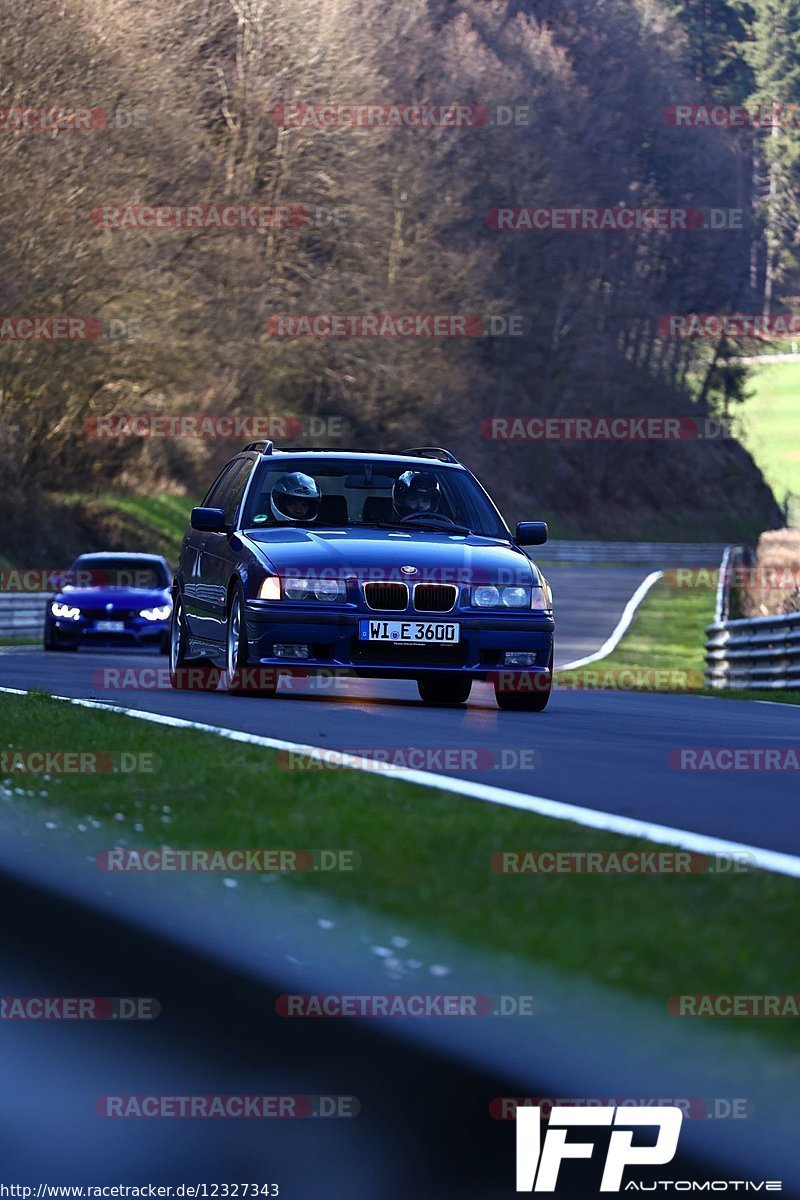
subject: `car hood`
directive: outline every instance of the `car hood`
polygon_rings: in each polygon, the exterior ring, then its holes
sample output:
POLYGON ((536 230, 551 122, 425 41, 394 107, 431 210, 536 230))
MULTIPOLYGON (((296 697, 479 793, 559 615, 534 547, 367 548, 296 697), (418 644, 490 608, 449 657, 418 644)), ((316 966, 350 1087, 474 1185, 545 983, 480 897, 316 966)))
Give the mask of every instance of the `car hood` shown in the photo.
POLYGON ((535 579, 535 566, 522 550, 503 540, 475 535, 460 535, 416 529, 410 532, 369 528, 281 529, 272 528, 243 533, 271 568, 280 575, 297 577, 307 572, 314 577, 324 570, 331 577, 392 578, 424 581, 485 583, 490 582, 529 584, 535 579), (416 567, 416 573, 401 571, 402 567, 416 567))
POLYGON ((110 605, 112 611, 153 608, 163 606, 171 601, 167 591, 120 588, 92 588, 66 587, 54 596, 55 602, 71 604, 77 607, 98 608, 105 608, 110 605))

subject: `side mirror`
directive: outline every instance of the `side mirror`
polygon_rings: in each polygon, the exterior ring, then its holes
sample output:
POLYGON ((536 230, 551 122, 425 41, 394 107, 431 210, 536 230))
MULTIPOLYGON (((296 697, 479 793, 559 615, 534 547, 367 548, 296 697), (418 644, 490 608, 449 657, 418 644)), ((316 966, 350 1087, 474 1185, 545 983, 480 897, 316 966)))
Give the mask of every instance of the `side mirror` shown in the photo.
POLYGON ((548 528, 546 522, 538 521, 529 521, 527 522, 519 522, 516 527, 515 539, 519 545, 524 546, 542 545, 548 540, 548 528))
POLYGON ((211 507, 194 507, 191 514, 191 525, 193 529, 206 532, 223 532, 226 528, 223 509, 211 507))

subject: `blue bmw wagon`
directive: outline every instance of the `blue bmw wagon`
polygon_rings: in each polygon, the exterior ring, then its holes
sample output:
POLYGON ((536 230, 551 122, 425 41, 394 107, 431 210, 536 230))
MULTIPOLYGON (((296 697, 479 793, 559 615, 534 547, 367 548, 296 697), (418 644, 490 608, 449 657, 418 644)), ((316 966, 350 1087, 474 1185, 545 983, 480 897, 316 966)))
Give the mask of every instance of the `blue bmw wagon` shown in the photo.
POLYGON ((447 450, 424 446, 395 454, 278 449, 269 441, 251 443, 225 466, 192 516, 173 583, 170 637, 170 677, 174 687, 217 687, 221 675, 229 693, 273 695, 282 674, 347 674, 414 680, 423 703, 446 706, 466 703, 474 678, 492 681, 500 709, 540 711, 547 707, 552 681, 554 624, 550 586, 523 547, 545 543, 548 529, 544 522, 520 522, 512 533, 477 478, 447 450))

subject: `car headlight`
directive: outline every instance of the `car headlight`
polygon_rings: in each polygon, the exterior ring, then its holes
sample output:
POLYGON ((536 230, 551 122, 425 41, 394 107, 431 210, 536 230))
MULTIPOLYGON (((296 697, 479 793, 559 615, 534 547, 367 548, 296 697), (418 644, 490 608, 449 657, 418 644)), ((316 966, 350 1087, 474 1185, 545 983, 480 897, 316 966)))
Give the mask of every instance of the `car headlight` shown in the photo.
POLYGON ((472 589, 472 603, 474 607, 489 608, 526 608, 530 605, 531 588, 516 586, 497 587, 492 585, 484 585, 472 589))
POLYGON ((80 618, 81 612, 79 608, 64 603, 54 602, 51 605, 51 611, 54 616, 61 619, 71 619, 76 620, 80 618))
POLYGON ((259 600, 277 601, 281 599, 281 582, 278 576, 273 575, 267 577, 260 586, 258 596, 259 600))
POLYGON ((169 603, 164 605, 152 608, 146 609, 140 611, 140 616, 149 621, 162 621, 168 619, 172 611, 172 607, 169 603))
POLYGON ((313 600, 329 603, 340 602, 346 600, 346 591, 344 583, 336 580, 326 579, 318 579, 296 578, 284 582, 284 594, 285 598, 292 601, 313 600))
POLYGON ((531 590, 531 608, 551 613, 553 605, 552 596, 552 592, 550 586, 543 580, 541 585, 534 586, 531 590))

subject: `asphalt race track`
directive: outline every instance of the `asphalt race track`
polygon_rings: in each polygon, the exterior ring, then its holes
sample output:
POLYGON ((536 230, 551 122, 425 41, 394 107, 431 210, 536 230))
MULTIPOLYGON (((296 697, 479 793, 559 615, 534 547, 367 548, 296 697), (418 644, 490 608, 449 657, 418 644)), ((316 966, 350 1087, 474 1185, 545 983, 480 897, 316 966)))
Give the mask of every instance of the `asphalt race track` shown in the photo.
MULTIPOLYGON (((81 697, 267 736, 366 755, 377 748, 479 749, 481 769, 452 771, 453 775, 534 795, 792 854, 800 854, 800 826, 796 820, 796 775, 790 771, 676 771, 669 764, 670 751, 682 747, 800 748, 800 712, 796 707, 708 698, 608 691, 556 691, 545 714, 499 713, 489 684, 475 684, 469 704, 463 709, 426 709, 419 703, 415 685, 392 681, 346 680, 316 691, 296 682, 273 699, 233 698, 224 694, 105 688, 97 684, 101 669, 161 665, 166 673, 166 659, 104 653, 54 654, 19 648, 0 651, 0 686, 44 689, 58 695, 81 697), (535 768, 519 760, 522 749, 537 751, 535 768)), ((550 568, 546 573, 556 593, 556 666, 597 650, 612 631, 627 600, 647 573, 645 569, 550 568)), ((424 767, 436 771, 435 759, 424 767)))

